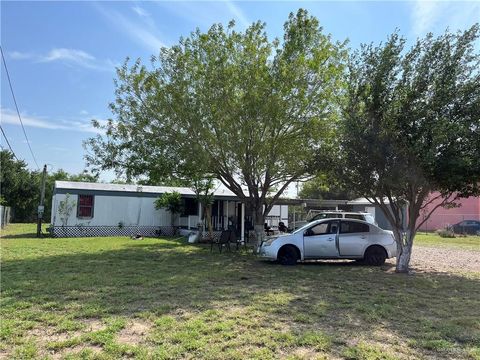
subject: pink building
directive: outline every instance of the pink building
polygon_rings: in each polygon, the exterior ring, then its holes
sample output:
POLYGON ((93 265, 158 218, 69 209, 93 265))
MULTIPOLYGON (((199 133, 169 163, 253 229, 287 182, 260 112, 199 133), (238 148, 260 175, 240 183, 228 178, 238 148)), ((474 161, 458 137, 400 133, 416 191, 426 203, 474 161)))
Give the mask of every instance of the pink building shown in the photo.
MULTIPOLYGON (((435 210, 427 222, 421 226, 420 231, 432 231, 444 228, 448 225, 453 225, 464 220, 480 220, 480 197, 470 197, 456 201, 461 206, 453 208, 446 208, 440 207, 435 210)), ((441 202, 440 200, 432 202, 427 208, 427 212, 441 202)), ((432 193, 430 197, 435 197, 439 193, 432 193)), ((419 218, 423 220, 423 216, 422 212, 419 218)))

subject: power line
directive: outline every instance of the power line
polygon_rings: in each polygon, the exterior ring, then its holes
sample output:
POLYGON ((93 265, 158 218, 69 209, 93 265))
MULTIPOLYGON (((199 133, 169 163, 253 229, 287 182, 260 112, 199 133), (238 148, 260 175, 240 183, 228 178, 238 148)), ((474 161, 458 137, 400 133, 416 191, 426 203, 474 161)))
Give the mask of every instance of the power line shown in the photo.
POLYGON ((0 129, 4 137, 9 148, 16 160, 18 160, 18 159, 11 146, 2 127, 0 125, 0 129))
POLYGON ((20 114, 15 95, 13 89, 8 70, 3 51, 3 49, 0 45, 0 49, 1 55, 4 65, 10 89, 16 109, 17 114, 20 121, 23 132, 28 146, 33 159, 36 165, 38 170, 40 170, 40 167, 39 167, 34 154, 31 147, 30 143, 25 130, 22 119, 20 114))

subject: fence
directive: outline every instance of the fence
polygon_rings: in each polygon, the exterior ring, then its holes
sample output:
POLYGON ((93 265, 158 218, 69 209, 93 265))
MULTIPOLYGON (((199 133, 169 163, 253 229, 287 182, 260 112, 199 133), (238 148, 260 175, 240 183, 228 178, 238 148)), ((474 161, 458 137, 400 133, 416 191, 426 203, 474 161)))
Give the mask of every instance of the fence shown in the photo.
POLYGON ((175 227, 169 226, 91 226, 52 226, 49 230, 53 238, 54 237, 95 237, 118 236, 131 236, 140 235, 148 237, 167 236, 174 236, 176 231, 175 227))
POLYGON ((3 228, 10 223, 11 217, 11 209, 10 207, 0 206, 0 227, 3 228))

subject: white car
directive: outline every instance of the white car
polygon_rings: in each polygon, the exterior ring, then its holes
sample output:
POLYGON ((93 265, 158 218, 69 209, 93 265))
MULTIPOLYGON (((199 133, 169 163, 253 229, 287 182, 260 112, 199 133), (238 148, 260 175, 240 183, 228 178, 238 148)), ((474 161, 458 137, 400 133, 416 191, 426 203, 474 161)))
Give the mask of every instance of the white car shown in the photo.
POLYGON ((295 222, 294 229, 298 229, 303 226, 316 220, 324 219, 329 218, 341 218, 356 219, 365 221, 372 224, 378 225, 375 220, 374 216, 369 213, 363 212, 352 212, 332 210, 326 210, 318 213, 307 221, 299 221, 295 222))
POLYGON ((318 259, 349 259, 364 260, 367 264, 378 266, 383 264, 387 258, 396 257, 396 245, 392 231, 384 230, 375 225, 365 221, 350 219, 324 219, 311 222, 291 234, 270 237, 260 245, 258 252, 261 257, 271 260, 276 260, 285 265, 293 265, 299 261, 318 259))

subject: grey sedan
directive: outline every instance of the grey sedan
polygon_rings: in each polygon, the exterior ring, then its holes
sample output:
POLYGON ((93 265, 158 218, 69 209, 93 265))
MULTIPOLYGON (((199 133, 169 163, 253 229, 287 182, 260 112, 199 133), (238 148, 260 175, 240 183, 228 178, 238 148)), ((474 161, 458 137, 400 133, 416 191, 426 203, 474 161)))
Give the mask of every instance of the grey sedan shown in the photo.
POLYGON ((261 257, 271 260, 276 260, 285 265, 292 265, 300 261, 318 259, 349 259, 364 260, 367 264, 379 266, 383 264, 387 258, 396 257, 396 245, 392 231, 384 230, 373 224, 361 220, 345 219, 322 219, 310 223, 290 234, 270 237, 263 242, 259 248, 258 252, 261 257))

